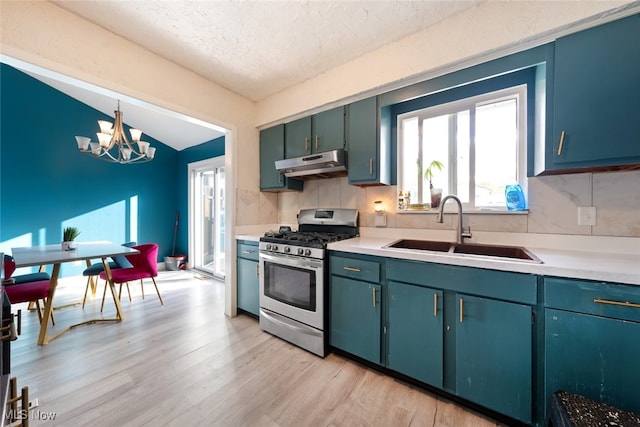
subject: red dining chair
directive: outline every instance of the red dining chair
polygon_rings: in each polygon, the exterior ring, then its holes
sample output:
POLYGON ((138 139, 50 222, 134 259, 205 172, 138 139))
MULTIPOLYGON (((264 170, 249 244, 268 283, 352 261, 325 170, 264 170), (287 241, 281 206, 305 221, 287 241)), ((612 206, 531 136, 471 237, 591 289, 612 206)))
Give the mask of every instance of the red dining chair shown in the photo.
MULTIPOLYGON (((87 277, 87 281, 84 295, 82 303, 82 308, 86 307, 85 306, 88 294, 90 288, 92 288, 94 295, 97 284, 93 279, 93 277, 98 276, 104 271, 104 265, 102 261, 98 261, 88 266, 83 272, 83 276, 87 277)), ((115 269, 132 267, 131 263, 122 255, 111 257, 112 261, 108 262, 108 264, 111 270, 115 270, 115 269)), ((135 242, 122 243, 122 246, 131 247, 137 244, 135 242)), ((107 285, 105 281, 105 289, 107 285)))
MULTIPOLYGON (((5 276, 2 282, 4 286, 5 292, 11 304, 30 302, 35 302, 37 314, 40 322, 42 322, 42 318, 44 307, 41 308, 40 301, 46 302, 49 293, 50 279, 31 281, 26 282, 22 281, 18 282, 11 276, 16 268, 14 259, 10 256, 5 256, 4 261, 4 266, 5 276)), ((51 315, 51 321, 55 326, 55 320, 52 310, 51 315)), ((33 273, 32 277, 37 278, 39 273, 33 273)))
MULTIPOLYGON (((111 271, 112 278, 114 283, 119 284, 118 298, 120 299, 122 291, 122 285, 126 284, 129 290, 128 282, 136 280, 140 280, 142 291, 142 297, 144 300, 144 286, 143 279, 151 277, 161 304, 163 306, 163 301, 157 286, 155 279, 158 273, 157 263, 158 245, 153 243, 134 246, 132 248, 140 252, 136 254, 126 255, 127 260, 131 263, 133 267, 127 268, 121 268, 111 271)), ((103 308, 106 295, 106 286, 104 289, 101 311, 103 308)), ((100 279, 107 280, 106 274, 104 271, 100 273, 100 279)))

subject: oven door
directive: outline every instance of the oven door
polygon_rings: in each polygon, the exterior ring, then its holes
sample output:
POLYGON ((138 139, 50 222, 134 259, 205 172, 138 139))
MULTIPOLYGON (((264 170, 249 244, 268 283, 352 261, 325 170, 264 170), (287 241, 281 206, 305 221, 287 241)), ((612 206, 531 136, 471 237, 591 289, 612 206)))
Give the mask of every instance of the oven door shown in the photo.
POLYGON ((304 258, 294 256, 267 254, 261 252, 259 256, 260 266, 260 307, 320 330, 324 330, 324 293, 323 260, 304 258))

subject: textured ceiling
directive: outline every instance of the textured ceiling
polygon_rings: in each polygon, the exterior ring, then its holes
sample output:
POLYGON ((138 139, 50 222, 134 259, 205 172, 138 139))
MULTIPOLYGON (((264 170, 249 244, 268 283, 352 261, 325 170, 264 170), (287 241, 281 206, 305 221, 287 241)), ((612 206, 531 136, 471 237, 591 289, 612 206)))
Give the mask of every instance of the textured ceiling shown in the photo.
MULTIPOLYGON (((54 0, 55 4, 201 76, 251 100, 257 101, 314 77, 363 55, 418 31, 485 0, 377 0, 310 0, 273 1, 267 0, 102 0, 94 1, 54 0)), ((23 62, 0 56, 0 60, 24 71, 47 84, 112 117, 118 99, 127 125, 141 129, 145 133, 178 151, 222 136, 226 130, 102 88, 79 82, 23 62)))
POLYGON ((467 0, 445 1, 441 0, 397 1, 392 0, 294 1, 219 0, 212 1, 162 0, 111 0, 107 1, 53 1, 58 5, 90 21, 249 99, 257 101, 316 76, 326 71, 422 29, 464 9, 472 7, 481 0, 467 0))

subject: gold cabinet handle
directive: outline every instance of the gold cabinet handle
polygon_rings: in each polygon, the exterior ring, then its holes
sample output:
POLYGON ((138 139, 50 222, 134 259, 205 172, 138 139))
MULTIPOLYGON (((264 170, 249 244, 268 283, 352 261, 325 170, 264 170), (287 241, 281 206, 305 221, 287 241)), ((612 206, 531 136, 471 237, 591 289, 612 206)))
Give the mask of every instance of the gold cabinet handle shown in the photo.
POLYGON ((342 268, 345 269, 343 270, 354 272, 361 272, 361 270, 360 269, 355 267, 350 267, 346 266, 342 268))
POLYGON ((373 158, 370 158, 369 163, 369 171, 370 175, 373 175, 373 158))
POLYGON ((464 318, 464 302, 463 298, 460 298, 460 323, 462 323, 464 318))
POLYGON ((565 132, 564 129, 561 133, 560 138, 557 155, 561 157, 562 153, 565 137, 565 132))
POLYGON ((315 149, 317 152, 319 145, 319 137, 320 136, 316 135, 315 140, 315 149))
POLYGON ((253 251, 246 250, 242 250, 242 253, 245 254, 251 254, 252 252, 253 251))
POLYGON ((594 298, 594 303, 597 303, 609 305, 613 305, 626 307, 635 308, 640 308, 640 304, 628 302, 628 301, 624 302, 620 301, 608 300, 597 298, 595 300, 594 298))
POLYGON ((437 306, 438 300, 438 294, 436 293, 434 293, 434 316, 438 317, 437 316, 438 310, 437 306))
POLYGON ((376 307, 376 291, 377 291, 375 287, 373 287, 372 290, 372 303, 373 307, 376 307))
POLYGON ((309 138, 307 137, 305 137, 305 152, 308 151, 309 151, 309 138))

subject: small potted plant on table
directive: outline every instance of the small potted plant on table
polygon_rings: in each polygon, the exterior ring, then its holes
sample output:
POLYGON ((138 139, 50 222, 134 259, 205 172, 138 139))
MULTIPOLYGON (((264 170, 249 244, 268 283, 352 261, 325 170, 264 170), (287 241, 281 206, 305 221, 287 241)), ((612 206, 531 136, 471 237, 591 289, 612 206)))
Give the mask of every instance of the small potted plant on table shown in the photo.
POLYGON ((425 170, 424 173, 424 177, 429 181, 429 185, 431 198, 431 208, 438 208, 440 204, 442 196, 442 188, 434 188, 432 181, 435 171, 442 171, 444 167, 443 163, 434 159, 425 170))
POLYGON ((77 249, 77 244, 74 240, 81 232, 75 227, 65 227, 63 230, 62 250, 66 251, 73 250, 77 249))

